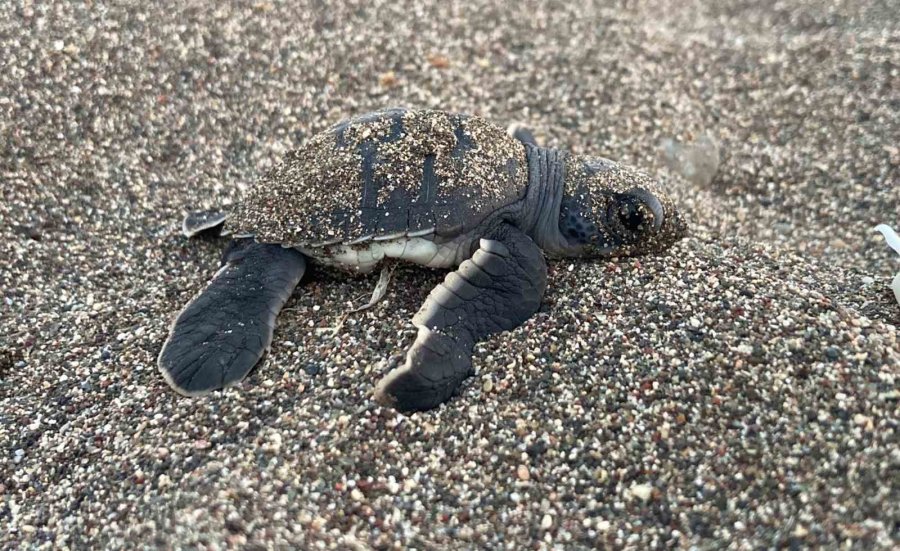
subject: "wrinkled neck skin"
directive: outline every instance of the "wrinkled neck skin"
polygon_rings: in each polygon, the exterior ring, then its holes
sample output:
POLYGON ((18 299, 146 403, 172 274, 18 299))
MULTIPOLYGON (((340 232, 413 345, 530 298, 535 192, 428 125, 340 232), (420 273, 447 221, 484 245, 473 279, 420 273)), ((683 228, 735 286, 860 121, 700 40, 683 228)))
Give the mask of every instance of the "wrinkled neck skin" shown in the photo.
POLYGON ((526 145, 526 154, 529 170, 529 178, 528 187, 519 224, 521 229, 527 233, 549 258, 563 258, 577 254, 562 234, 559 226, 560 210, 564 192, 566 152, 554 149, 526 145))

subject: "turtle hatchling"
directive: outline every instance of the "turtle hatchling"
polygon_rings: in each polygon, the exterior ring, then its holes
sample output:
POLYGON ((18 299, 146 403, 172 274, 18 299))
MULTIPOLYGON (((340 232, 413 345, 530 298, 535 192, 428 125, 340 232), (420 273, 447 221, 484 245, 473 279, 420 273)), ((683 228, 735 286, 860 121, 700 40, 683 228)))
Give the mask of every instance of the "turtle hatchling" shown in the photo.
POLYGON ((252 369, 271 345, 276 317, 312 262, 355 274, 373 271, 388 258, 451 271, 430 293, 412 320, 419 333, 406 353, 405 362, 378 381, 374 394, 376 401, 403 411, 428 410, 449 399, 473 372, 473 346, 493 334, 518 327, 538 310, 547 285, 547 259, 580 257, 592 259, 660 252, 684 235, 686 227, 672 200, 649 175, 603 158, 580 156, 537 145, 527 129, 507 130, 478 117, 433 110, 387 109, 344 121, 313 137, 266 174, 231 213, 204 212, 188 215, 182 228, 187 236, 216 230, 234 237, 214 278, 177 316, 157 361, 164 377, 182 395, 198 395, 239 383, 252 369))

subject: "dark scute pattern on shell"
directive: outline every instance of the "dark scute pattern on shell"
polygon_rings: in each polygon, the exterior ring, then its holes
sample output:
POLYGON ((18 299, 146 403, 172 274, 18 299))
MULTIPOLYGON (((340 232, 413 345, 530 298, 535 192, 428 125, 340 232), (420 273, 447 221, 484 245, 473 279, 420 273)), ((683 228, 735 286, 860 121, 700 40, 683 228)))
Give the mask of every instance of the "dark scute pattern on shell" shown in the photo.
POLYGON ((252 234, 260 241, 299 245, 356 240, 364 237, 418 232, 434 228, 438 234, 453 235, 471 228, 491 213, 524 197, 528 176, 523 144, 506 134, 505 130, 478 117, 428 110, 408 110, 395 108, 368 114, 346 120, 313 137, 304 147, 291 152, 253 188, 228 224, 237 234, 252 234))

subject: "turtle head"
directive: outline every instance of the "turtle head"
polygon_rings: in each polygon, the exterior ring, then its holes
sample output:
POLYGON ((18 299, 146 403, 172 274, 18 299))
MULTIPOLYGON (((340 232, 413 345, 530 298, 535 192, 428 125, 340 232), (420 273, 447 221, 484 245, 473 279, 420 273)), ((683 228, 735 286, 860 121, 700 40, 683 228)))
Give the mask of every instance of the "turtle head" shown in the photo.
POLYGON ((567 256, 594 257, 627 256, 659 252, 667 248, 687 233, 687 227, 672 200, 663 190, 661 185, 647 174, 602 158, 571 156, 566 161, 565 192, 561 203, 559 229, 565 243, 564 251, 567 256))

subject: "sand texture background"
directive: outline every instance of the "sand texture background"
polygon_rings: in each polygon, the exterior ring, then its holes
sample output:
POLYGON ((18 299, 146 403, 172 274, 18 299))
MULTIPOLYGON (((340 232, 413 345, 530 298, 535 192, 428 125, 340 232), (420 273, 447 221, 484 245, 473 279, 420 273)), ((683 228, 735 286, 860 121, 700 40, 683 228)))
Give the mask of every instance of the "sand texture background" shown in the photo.
POLYGON ((873 225, 900 225, 900 8, 896 0, 806 1, 443 2, 22 2, 0 4, 0 547, 204 547, 589 549, 594 548, 837 546, 890 549, 900 538, 898 399, 900 310, 887 284, 900 265, 873 225), (163 382, 154 363, 172 317, 214 274, 224 242, 182 238, 178 223, 187 210, 233 204, 285 152, 344 117, 395 104, 475 113, 501 123, 526 122, 544 144, 607 156, 666 177, 691 221, 693 234, 661 257, 552 264, 544 308, 523 326, 476 348, 477 374, 458 397, 436 411, 406 417, 372 403, 372 386, 399 360, 416 333, 409 319, 443 274, 411 267, 399 269, 383 303, 351 318, 335 336, 323 331, 371 290, 378 275, 355 281, 315 276, 296 292, 281 316, 270 356, 241 386, 203 399, 180 399, 163 382), (720 166, 714 177, 684 176, 666 166, 664 143, 703 143, 708 137, 718 143, 720 166))

